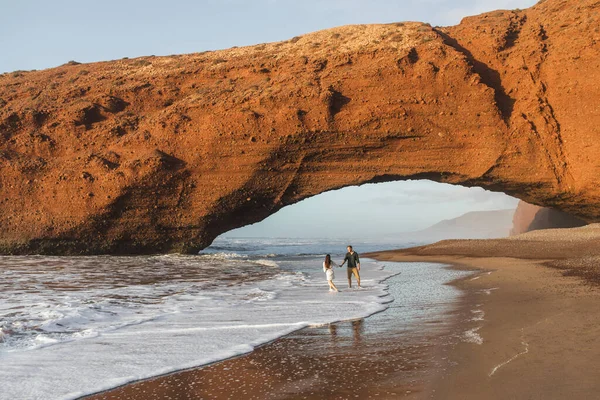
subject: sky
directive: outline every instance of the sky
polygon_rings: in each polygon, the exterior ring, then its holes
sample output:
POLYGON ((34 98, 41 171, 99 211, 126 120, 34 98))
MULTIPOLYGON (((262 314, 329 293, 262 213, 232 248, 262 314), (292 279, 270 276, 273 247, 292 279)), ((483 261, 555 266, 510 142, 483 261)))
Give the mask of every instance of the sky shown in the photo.
POLYGON ((367 239, 388 238, 398 233, 415 231, 426 228, 442 220, 457 217, 471 211, 514 209, 519 201, 505 194, 487 191, 481 188, 469 188, 423 180, 416 180, 354 186, 323 193, 282 209, 261 222, 228 232, 225 237, 300 237, 304 238, 317 237, 350 238, 348 232, 360 231, 361 237, 367 239), (350 223, 359 229, 347 229, 350 223))
MULTIPOLYGON (((463 17, 497 9, 527 8, 535 4, 535 0, 255 0, 143 0, 105 0, 98 2, 76 0, 0 0, 0 73, 13 71, 50 68, 70 61, 91 62, 149 55, 165 55, 189 53, 284 40, 309 32, 341 25, 364 23, 385 23, 403 21, 422 21, 437 26, 457 25, 463 17)), ((422 229, 441 220, 456 217, 469 211, 513 208, 517 201, 501 194, 424 181, 407 181, 347 188, 322 194, 286 208, 262 222, 230 233, 237 236, 323 237, 323 231, 341 237, 350 214, 364 229, 365 235, 374 236, 422 229)))
POLYGON ((309 32, 341 25, 363 23, 383 23, 413 20, 444 26, 458 23, 462 17, 496 9, 526 8, 534 4, 534 0, 254 0, 113 0, 93 1, 71 0, 0 0, 0 73, 18 70, 42 69, 61 65, 71 60, 89 62, 149 55, 166 55, 195 52, 284 40, 309 32))

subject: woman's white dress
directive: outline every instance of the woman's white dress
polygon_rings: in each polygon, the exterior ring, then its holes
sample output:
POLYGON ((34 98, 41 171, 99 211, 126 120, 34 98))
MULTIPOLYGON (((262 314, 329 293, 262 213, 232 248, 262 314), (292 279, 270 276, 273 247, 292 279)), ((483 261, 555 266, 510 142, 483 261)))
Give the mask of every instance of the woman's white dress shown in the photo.
POLYGON ((323 264, 323 269, 326 274, 327 279, 328 281, 332 281, 335 277, 333 269, 334 267, 338 267, 338 263, 337 265, 334 261, 331 261, 330 268, 326 268, 325 263, 324 261, 323 264))

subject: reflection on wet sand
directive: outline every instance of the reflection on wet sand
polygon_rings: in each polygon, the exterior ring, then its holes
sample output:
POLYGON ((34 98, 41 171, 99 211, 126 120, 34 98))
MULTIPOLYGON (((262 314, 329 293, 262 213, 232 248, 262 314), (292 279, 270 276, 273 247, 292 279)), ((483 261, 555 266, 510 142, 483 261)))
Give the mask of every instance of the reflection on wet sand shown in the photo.
POLYGON ((354 342, 355 344, 359 344, 361 340, 361 336, 363 329, 363 319, 359 319, 361 320, 356 320, 351 322, 352 325, 354 342))
POLYGON ((331 334, 332 341, 335 341, 337 338, 337 325, 335 324, 330 324, 328 325, 330 336, 331 334))
MULTIPOLYGON (((436 366, 436 350, 441 342, 448 342, 450 322, 431 324, 424 320, 418 327, 403 325, 402 318, 404 305, 394 302, 387 310, 366 319, 360 319, 304 329, 264 346, 245 356, 228 360, 204 367, 136 383, 91 397, 87 400, 145 399, 291 399, 404 398, 418 396, 436 366)), ((390 293, 394 294, 393 277, 390 282, 390 293)), ((437 314, 436 321, 450 319, 437 314)))

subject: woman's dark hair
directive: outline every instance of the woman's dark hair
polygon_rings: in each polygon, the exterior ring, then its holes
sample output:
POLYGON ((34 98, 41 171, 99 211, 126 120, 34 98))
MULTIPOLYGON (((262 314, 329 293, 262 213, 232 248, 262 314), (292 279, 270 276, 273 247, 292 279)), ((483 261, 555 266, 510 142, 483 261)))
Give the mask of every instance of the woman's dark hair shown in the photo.
POLYGON ((324 261, 327 268, 331 265, 331 258, 330 254, 327 254, 325 257, 325 261, 324 261))

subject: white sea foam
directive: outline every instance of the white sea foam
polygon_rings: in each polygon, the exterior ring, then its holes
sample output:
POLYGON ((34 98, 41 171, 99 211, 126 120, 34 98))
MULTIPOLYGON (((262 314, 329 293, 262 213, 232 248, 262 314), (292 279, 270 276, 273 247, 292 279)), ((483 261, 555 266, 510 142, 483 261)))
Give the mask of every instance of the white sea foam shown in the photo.
POLYGON ((246 301, 266 301, 275 299, 277 295, 275 291, 267 291, 256 288, 254 289, 250 290, 245 297, 246 301))
POLYGON ((275 261, 263 259, 259 259, 257 260, 253 260, 253 262, 262 265, 272 267, 279 267, 279 265, 275 261))
POLYGON ((483 289, 478 292, 488 295, 491 295, 492 292, 499 289, 498 287, 493 287, 495 288, 483 289))
POLYGON ((207 259, 226 260, 237 259, 246 258, 246 256, 238 253, 232 252, 217 252, 219 253, 206 254, 202 254, 200 257, 207 259))
POLYGON ((485 313, 483 310, 477 309, 473 309, 475 310, 471 310, 471 312, 474 316, 469 320, 473 321, 483 321, 484 319, 485 313))
MULTIPOLYGON (((322 273, 282 273, 269 279, 256 281, 234 281, 215 286, 203 281, 169 280, 158 283, 117 287, 91 287, 84 295, 76 291, 56 291, 57 298, 45 303, 35 291, 24 293, 17 302, 18 293, 13 293, 0 308, 4 315, 11 315, 9 308, 25 307, 28 318, 20 318, 17 312, 11 318, 9 333, 4 320, 0 340, 0 380, 2 384, 0 399, 70 399, 117 386, 132 381, 213 362, 252 351, 254 347, 304 327, 342 320, 362 318, 386 308, 385 284, 379 283, 391 274, 372 264, 365 263, 361 273, 364 290, 344 290, 331 297, 322 273)), ((192 261, 184 258, 161 258, 160 262, 189 263, 189 269, 194 267, 192 261)), ((184 270, 169 272, 173 276, 184 274, 184 270)), ((55 283, 64 277, 55 276, 55 283)), ((20 279, 28 279, 25 273, 20 279)))
POLYGON ((521 337, 521 344, 523 345, 524 349, 510 358, 503 362, 497 365, 492 369, 488 375, 490 377, 491 377, 501 368, 505 366, 513 361, 522 355, 529 353, 529 344, 525 341, 524 336, 524 329, 521 329, 522 334, 521 337))
POLYGON ((465 331, 463 334, 463 340, 466 342, 481 345, 483 344, 483 338, 477 333, 481 328, 481 326, 465 331))

